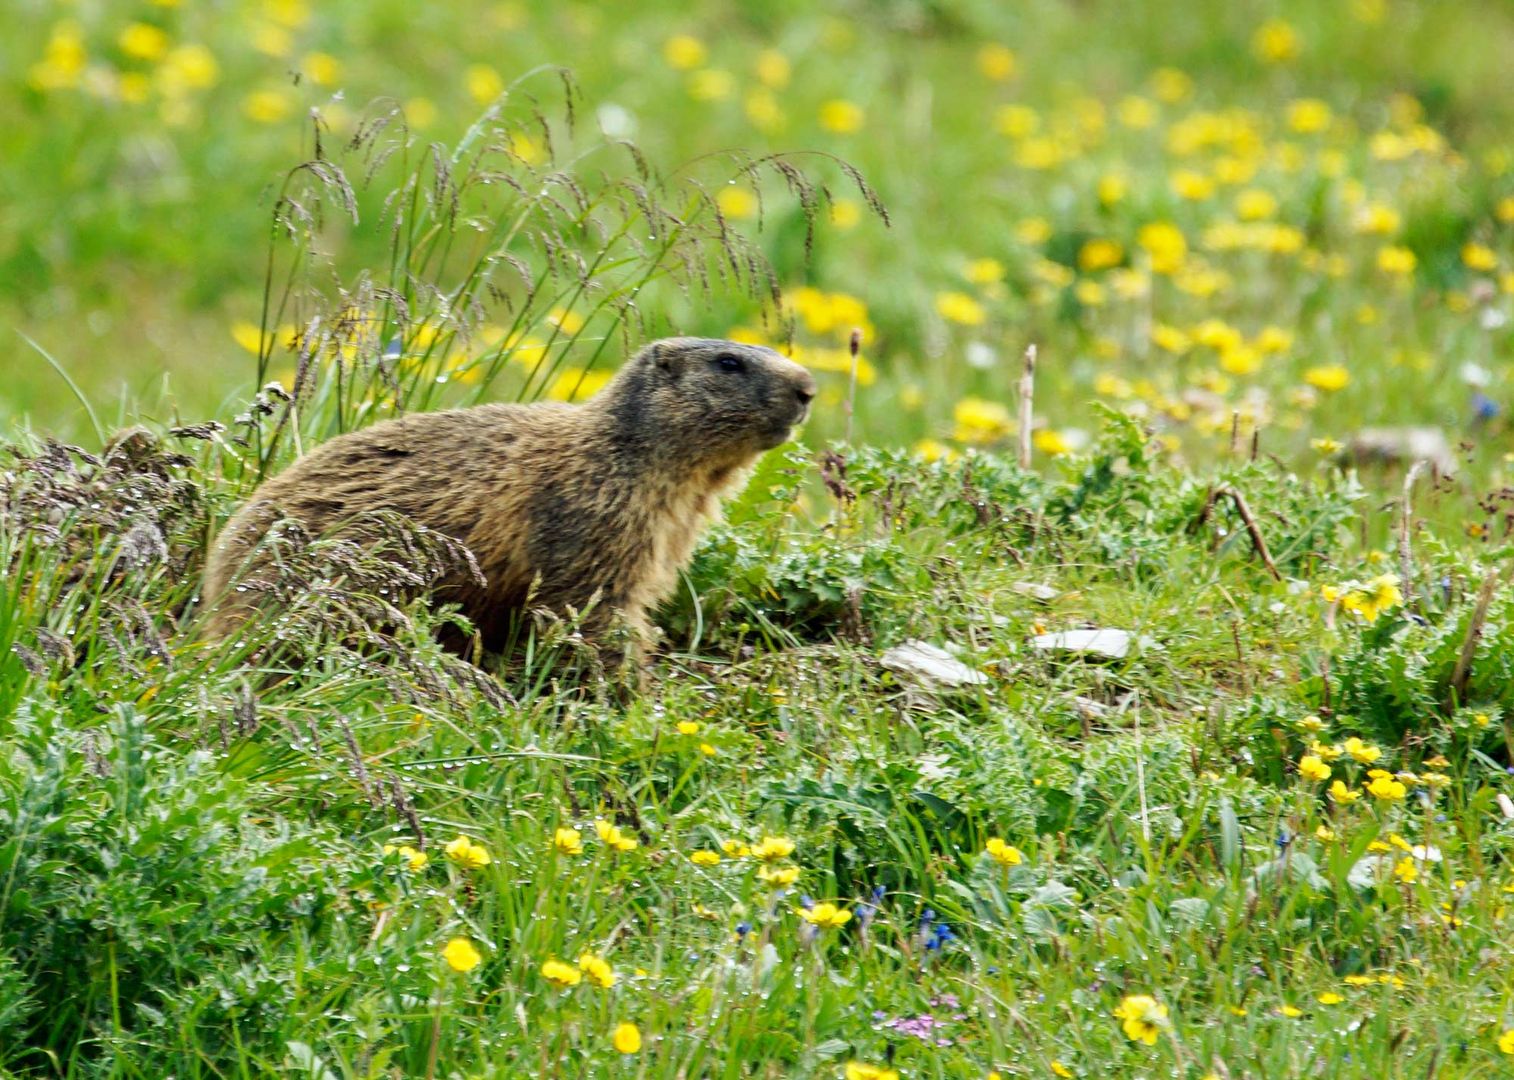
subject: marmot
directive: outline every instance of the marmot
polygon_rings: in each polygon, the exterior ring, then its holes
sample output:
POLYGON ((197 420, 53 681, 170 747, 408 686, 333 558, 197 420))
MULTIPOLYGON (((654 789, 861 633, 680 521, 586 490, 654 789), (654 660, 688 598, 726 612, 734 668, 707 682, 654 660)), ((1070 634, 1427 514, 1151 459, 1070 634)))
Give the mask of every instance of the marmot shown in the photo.
POLYGON ((596 396, 584 403, 493 404, 399 418, 333 438, 260 486, 246 505, 231 519, 207 561, 203 597, 211 613, 205 632, 216 639, 235 631, 259 606, 255 589, 230 591, 234 581, 260 565, 259 539, 281 515, 296 519, 314 535, 339 533, 345 519, 372 511, 391 510, 460 541, 474 554, 487 585, 459 574, 433 591, 436 604, 456 603, 477 629, 484 649, 499 652, 523 603, 580 611, 599 598, 584 628, 601 633, 619 612, 643 648, 649 641, 649 612, 670 595, 703 527, 762 452, 783 444, 806 415, 816 391, 807 370, 768 348, 713 339, 673 338, 651 343, 635 354, 596 396))

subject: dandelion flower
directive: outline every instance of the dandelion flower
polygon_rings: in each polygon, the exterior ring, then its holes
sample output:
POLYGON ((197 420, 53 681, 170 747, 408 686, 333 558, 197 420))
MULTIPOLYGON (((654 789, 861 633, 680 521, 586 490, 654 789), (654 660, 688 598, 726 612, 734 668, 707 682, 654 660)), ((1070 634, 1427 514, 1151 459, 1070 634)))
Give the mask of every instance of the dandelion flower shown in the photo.
POLYGON ((594 824, 596 833, 601 841, 612 850, 619 852, 627 852, 635 849, 640 845, 637 840, 624 834, 618 827, 611 823, 603 820, 596 820, 594 824))
POLYGON ((678 70, 691 70, 704 65, 709 52, 702 41, 690 35, 682 34, 671 37, 663 44, 663 57, 669 65, 678 70))
POLYGON ((853 1061, 847 1063, 844 1070, 845 1080, 899 1080, 900 1075, 898 1071, 890 1068, 853 1061))
POLYGON ((618 980, 610 964, 600 956, 590 951, 586 951, 578 957, 578 967, 593 984, 603 989, 609 989, 618 980))
POLYGON ((1417 265, 1417 258, 1412 250, 1401 246, 1386 246, 1379 250, 1376 261, 1379 270, 1390 275, 1404 277, 1413 273, 1417 265))
POLYGON ((760 842, 751 849, 752 856, 760 861, 770 863, 790 856, 796 848, 793 841, 786 838, 765 835, 760 842))
POLYGON ((1017 63, 1017 58, 1012 50, 1000 43, 987 43, 980 48, 977 55, 977 64, 980 72, 989 79, 998 82, 1006 81, 1014 75, 1017 63))
POLYGON ((1278 1009, 1279 1014, 1285 1017, 1294 1019, 1304 1016, 1304 1011, 1290 1004, 1285 1004, 1278 1009))
POLYGON ((1167 1026, 1168 1009, 1149 995, 1132 995, 1124 998, 1119 1006, 1114 1010, 1113 1015, 1122 1021, 1122 1030, 1128 1039, 1154 1046, 1163 1028, 1167 1026))
POLYGON ((701 725, 697 722, 689 720, 685 720, 680 722, 676 725, 679 733, 685 735, 693 735, 698 733, 701 725))
POLYGON ((838 134, 851 134, 861 129, 865 121, 865 111, 855 103, 840 99, 834 99, 824 103, 820 109, 819 120, 822 127, 831 132, 838 134))
POLYGON ((937 293, 936 300, 936 309, 941 316, 949 321, 966 326, 978 326, 985 322, 987 317, 985 309, 977 300, 965 293, 952 291, 937 293))
POLYGON ((1252 51, 1259 59, 1268 64, 1282 64, 1296 59, 1300 53, 1301 45, 1297 30, 1289 23, 1280 19, 1272 19, 1263 24, 1255 33, 1252 39, 1252 51))
POLYGON ((1464 265, 1470 269, 1477 271, 1492 271, 1497 268, 1498 262, 1496 253, 1490 248, 1484 245, 1473 242, 1469 242, 1461 248, 1461 258, 1464 265))
POLYGON ((623 1022, 618 1024, 612 1033, 611 1040, 614 1049, 619 1053, 628 1055, 638 1053, 642 1046, 642 1037, 638 1027, 634 1023, 623 1022))
POLYGON ((445 961, 454 971, 465 973, 478 966, 482 958, 478 950, 468 938, 456 937, 448 941, 442 950, 442 956, 445 961))
POLYGON ((444 846, 444 851, 448 859, 467 870, 479 869, 492 861, 490 854, 482 845, 474 843, 468 836, 461 835, 444 846))
POLYGON ((577 967, 554 959, 544 962, 540 970, 542 977, 552 984, 561 988, 571 988, 576 986, 583 980, 583 972, 577 967))

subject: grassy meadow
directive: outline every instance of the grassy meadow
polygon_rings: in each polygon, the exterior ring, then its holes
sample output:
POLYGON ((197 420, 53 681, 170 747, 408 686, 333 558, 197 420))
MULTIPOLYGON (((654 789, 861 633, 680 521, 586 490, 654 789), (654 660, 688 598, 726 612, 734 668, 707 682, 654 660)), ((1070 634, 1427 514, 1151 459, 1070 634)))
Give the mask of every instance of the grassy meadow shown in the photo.
POLYGON ((6 337, 0 445, 0 1076, 31 1077, 1029 1077, 1496 1077, 1514 1073, 1514 600, 1510 593, 1514 100, 1507 94, 1514 11, 1494 2, 869 4, 595 5, 19 0, 0 43, 0 324, 6 337), (398 413, 485 401, 584 398, 642 341, 674 331, 772 343, 816 371, 822 395, 800 442, 771 453, 705 540, 659 623, 665 638, 642 691, 629 693, 566 619, 537 613, 513 652, 475 667, 441 651, 424 593, 459 553, 400 521, 373 551, 288 533, 279 610, 227 646, 199 638, 198 577, 209 541, 260 480, 325 438, 398 413), (1070 647, 1066 633, 1121 632, 1111 656, 1070 647), (929 675, 896 659, 909 641, 945 650, 929 675), (1033 402, 1017 396, 1026 346, 1038 348, 1033 402))

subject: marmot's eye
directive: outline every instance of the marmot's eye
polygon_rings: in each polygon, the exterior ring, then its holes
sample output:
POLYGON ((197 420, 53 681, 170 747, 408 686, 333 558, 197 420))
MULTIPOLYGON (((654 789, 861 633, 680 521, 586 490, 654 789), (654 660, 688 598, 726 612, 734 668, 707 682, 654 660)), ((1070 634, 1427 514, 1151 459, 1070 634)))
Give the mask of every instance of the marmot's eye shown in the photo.
POLYGON ((744 371, 746 367, 745 361, 741 357, 731 354, 720 354, 715 358, 715 363, 722 371, 736 373, 744 371))

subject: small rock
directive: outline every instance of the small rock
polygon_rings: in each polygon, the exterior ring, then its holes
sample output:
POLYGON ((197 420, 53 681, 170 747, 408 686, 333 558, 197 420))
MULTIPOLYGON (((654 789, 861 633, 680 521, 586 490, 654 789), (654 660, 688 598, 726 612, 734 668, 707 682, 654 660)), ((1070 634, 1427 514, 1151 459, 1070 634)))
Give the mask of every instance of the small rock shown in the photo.
POLYGON ((1124 659, 1128 654, 1134 638, 1130 632, 1118 629, 1098 628, 1055 632, 1038 635, 1032 639, 1033 648, 1044 651, 1072 652, 1092 657, 1116 660, 1124 659))
POLYGON ((1392 428, 1367 428, 1356 433, 1347 444, 1345 454, 1349 460, 1359 464, 1409 465, 1417 461, 1428 461, 1443 475, 1455 472, 1457 467, 1455 454, 1446 435, 1438 428, 1418 426, 1392 428))
POLYGON ((962 663, 940 648, 918 640, 909 640, 886 651, 880 658, 880 664, 887 669, 936 685, 950 687, 987 684, 990 680, 987 675, 962 663))
POLYGON ((1032 582, 1016 582, 1010 585, 1010 590, 1040 602, 1049 602, 1059 595, 1057 590, 1046 585, 1032 582))

